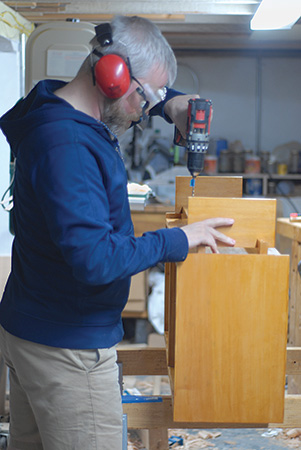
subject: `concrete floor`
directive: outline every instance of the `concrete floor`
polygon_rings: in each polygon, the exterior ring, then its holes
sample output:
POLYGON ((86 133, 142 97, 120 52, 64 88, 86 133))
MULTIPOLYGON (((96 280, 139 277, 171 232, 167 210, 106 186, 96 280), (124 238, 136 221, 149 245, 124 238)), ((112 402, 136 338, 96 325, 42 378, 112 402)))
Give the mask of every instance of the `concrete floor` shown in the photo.
MULTIPOLYGON (((203 449, 222 450, 276 450, 301 449, 301 441, 292 440, 292 439, 285 440, 280 437, 265 437, 261 435, 267 431, 266 429, 219 429, 201 430, 202 432, 217 433, 221 435, 217 437, 205 440, 197 437, 200 430, 179 430, 169 430, 169 436, 175 436, 183 438, 183 445, 174 444, 169 448, 176 450, 199 450, 203 449)), ((145 450, 143 445, 137 434, 134 430, 130 430, 128 436, 128 449, 134 449, 145 450)))
MULTIPOLYGON (((214 432, 220 431, 221 436, 208 440, 208 443, 213 444, 215 447, 208 447, 217 450, 285 450, 295 448, 301 449, 301 440, 300 442, 300 446, 296 447, 292 447, 292 440, 285 440, 274 437, 263 437, 262 434, 268 431, 265 429, 214 429, 214 432)), ((197 433, 197 430, 190 430, 191 433, 197 433)), ((207 431, 213 431, 212 429, 207 431)))

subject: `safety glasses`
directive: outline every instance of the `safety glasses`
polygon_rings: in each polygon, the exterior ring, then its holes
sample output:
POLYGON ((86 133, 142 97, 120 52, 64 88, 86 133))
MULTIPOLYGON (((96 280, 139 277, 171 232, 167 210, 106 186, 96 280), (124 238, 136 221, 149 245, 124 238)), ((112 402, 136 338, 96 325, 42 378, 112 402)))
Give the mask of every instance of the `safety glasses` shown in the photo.
POLYGON ((156 91, 155 91, 146 83, 143 85, 134 77, 131 78, 138 84, 138 87, 136 88, 136 92, 141 96, 143 100, 141 102, 141 107, 144 112, 150 109, 156 105, 158 103, 166 99, 167 88, 165 87, 161 88, 156 91))

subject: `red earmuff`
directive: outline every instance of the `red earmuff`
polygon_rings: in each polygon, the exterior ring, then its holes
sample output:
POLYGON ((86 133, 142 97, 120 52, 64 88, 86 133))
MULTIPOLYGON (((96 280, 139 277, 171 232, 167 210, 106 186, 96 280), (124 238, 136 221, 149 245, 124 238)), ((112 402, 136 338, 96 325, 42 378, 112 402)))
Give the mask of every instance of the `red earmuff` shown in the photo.
POLYGON ((102 56, 96 64, 94 68, 94 74, 96 83, 99 88, 105 96, 110 98, 115 99, 122 97, 127 91, 131 83, 131 78, 129 69, 124 59, 118 55, 114 54, 107 54, 102 56))
MULTIPOLYGON (((127 61, 117 54, 108 54, 104 55, 96 49, 92 52, 100 58, 92 69, 93 73, 93 79, 103 94, 108 98, 117 99, 123 96, 128 90, 130 86, 132 77, 131 74, 130 63, 128 59, 127 61)), ((95 27, 96 36, 100 47, 106 47, 112 45, 113 41, 111 24, 105 23, 95 27)))

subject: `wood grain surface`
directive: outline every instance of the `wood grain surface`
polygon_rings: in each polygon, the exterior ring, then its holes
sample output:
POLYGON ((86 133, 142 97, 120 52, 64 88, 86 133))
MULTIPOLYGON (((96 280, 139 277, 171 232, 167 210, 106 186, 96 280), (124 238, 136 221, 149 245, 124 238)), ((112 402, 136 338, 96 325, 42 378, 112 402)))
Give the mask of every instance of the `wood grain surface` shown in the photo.
POLYGON ((214 217, 218 217, 233 218, 235 221, 232 227, 220 227, 219 231, 235 239, 237 247, 256 247, 258 239, 264 241, 271 247, 275 246, 276 199, 234 198, 217 198, 189 197, 188 202, 188 224, 214 217))
MULTIPOLYGON (((242 197, 243 180, 240 176, 235 177, 219 176, 201 176, 195 178, 195 197, 242 197)), ((190 185, 191 180, 191 176, 178 176, 176 179, 176 188, 175 209, 175 213, 180 212, 182 208, 187 208, 188 204, 188 199, 192 194, 192 189, 190 185)))
POLYGON ((283 418, 286 354, 289 256, 261 255, 189 254, 184 263, 179 263, 177 268, 176 331, 174 383, 174 421, 208 422, 259 423, 282 422, 283 418))

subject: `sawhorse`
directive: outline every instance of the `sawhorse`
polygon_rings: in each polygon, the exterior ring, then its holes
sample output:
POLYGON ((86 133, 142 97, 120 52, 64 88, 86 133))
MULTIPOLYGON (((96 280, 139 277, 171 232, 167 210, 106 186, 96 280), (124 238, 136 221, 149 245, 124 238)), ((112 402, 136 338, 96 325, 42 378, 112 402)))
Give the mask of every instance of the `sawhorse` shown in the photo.
MULTIPOLYGON (((127 415, 128 429, 140 430, 144 430, 144 444, 148 450, 168 450, 168 429, 182 428, 187 429, 206 428, 263 428, 263 426, 270 428, 276 427, 287 428, 301 428, 301 395, 287 395, 285 399, 285 406, 284 421, 280 424, 254 424, 250 425, 206 423, 183 423, 173 421, 172 396, 163 396, 161 403, 131 403, 123 404, 123 410, 127 415)), ((168 375, 166 359, 166 350, 163 348, 156 348, 124 349, 118 347, 118 362, 122 363, 124 376, 159 376, 168 375)), ((301 375, 301 347, 287 348, 287 367, 286 371, 287 375, 301 375)))

